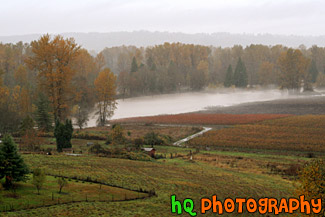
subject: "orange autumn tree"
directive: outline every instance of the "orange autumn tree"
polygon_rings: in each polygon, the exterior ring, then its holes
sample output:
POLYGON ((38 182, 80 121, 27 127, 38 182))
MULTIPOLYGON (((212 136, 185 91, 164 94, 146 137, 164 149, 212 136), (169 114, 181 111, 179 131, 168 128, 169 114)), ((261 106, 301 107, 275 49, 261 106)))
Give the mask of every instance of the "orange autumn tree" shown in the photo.
POLYGON ((116 91, 116 76, 107 68, 104 69, 104 70, 100 72, 98 76, 95 80, 94 82, 96 93, 97 104, 98 110, 97 115, 98 113, 98 118, 97 122, 99 126, 104 126, 106 123, 108 118, 110 118, 114 113, 115 108, 116 110, 116 103, 115 99, 116 91))
POLYGON ((26 62, 30 68, 37 71, 38 73, 39 84, 48 96, 51 103, 55 119, 63 120, 67 117, 69 110, 69 102, 71 102, 72 88, 71 81, 75 73, 73 65, 74 60, 78 56, 80 48, 72 38, 66 39, 59 35, 55 36, 52 40, 48 34, 41 37, 38 41, 34 41, 31 43, 32 51, 32 56, 26 60, 26 62))

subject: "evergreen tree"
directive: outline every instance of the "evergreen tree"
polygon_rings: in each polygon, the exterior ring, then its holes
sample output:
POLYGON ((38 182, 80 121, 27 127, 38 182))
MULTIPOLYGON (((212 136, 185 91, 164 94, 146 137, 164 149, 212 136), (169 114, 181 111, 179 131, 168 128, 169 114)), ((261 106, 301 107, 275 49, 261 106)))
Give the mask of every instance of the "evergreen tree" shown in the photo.
POLYGON ((71 120, 66 120, 66 121, 65 125, 58 120, 56 122, 54 133, 54 135, 56 139, 57 146, 57 150, 58 152, 62 152, 62 149, 65 148, 71 148, 72 146, 71 141, 73 130, 72 124, 71 120))
POLYGON ((309 72, 311 78, 311 82, 314 83, 316 82, 318 74, 318 70, 316 64, 316 63, 313 59, 310 65, 309 72))
POLYGON ((151 71, 155 71, 156 70, 156 66, 154 62, 152 57, 150 56, 147 61, 147 65, 151 71))
POLYGON ((47 98, 44 94, 40 94, 39 98, 36 104, 37 108, 36 112, 35 113, 35 119, 39 130, 41 130, 47 132, 51 131, 52 127, 53 120, 50 110, 49 102, 47 98))
POLYGON ((138 67, 137 62, 135 57, 133 57, 131 65, 131 72, 130 70, 131 74, 133 72, 137 72, 138 71, 138 67))
POLYGON ((233 85, 233 72, 232 67, 233 66, 229 65, 227 71, 226 77, 224 82, 224 86, 227 87, 231 87, 229 86, 233 85))
POLYGON ((244 64, 241 59, 242 58, 239 58, 235 69, 233 81, 234 81, 234 85, 237 87, 246 87, 247 85, 247 77, 246 68, 244 64))
POLYGON ((27 115, 26 118, 25 117, 19 127, 19 132, 21 135, 25 135, 27 131, 32 130, 34 130, 34 124, 35 126, 34 120, 30 117, 32 116, 27 115))
POLYGON ((65 125, 65 132, 66 144, 64 148, 71 148, 72 146, 71 141, 73 132, 73 128, 72 121, 68 119, 67 118, 65 125))
POLYGON ((4 178, 5 176, 5 182, 4 186, 7 190, 8 189, 12 186, 13 182, 21 181, 25 181, 27 180, 27 176, 26 176, 29 172, 29 170, 27 166, 17 151, 17 147, 12 138, 10 135, 5 135, 3 139, 3 143, 0 146, 0 179, 4 178))

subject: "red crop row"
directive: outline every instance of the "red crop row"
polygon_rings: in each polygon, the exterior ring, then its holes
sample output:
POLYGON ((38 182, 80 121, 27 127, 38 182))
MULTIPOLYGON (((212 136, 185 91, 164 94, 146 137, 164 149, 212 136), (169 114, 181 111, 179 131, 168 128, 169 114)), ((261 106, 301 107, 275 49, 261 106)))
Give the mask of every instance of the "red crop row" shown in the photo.
POLYGON ((265 120, 281 118, 289 116, 285 114, 214 114, 192 113, 184 113, 186 114, 166 115, 153 116, 141 117, 129 118, 113 120, 113 122, 128 123, 147 123, 170 124, 198 124, 219 125, 225 125, 242 124, 253 123, 265 120))

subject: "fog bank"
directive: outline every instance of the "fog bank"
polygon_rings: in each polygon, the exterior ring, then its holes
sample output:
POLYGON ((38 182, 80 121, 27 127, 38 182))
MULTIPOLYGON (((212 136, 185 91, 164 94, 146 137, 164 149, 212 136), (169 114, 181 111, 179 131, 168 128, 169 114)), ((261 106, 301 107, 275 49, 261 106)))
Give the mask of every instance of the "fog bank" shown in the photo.
MULTIPOLYGON (((258 90, 247 91, 239 90, 234 90, 233 92, 223 93, 212 92, 208 93, 204 92, 179 93, 175 94, 168 94, 131 98, 122 100, 117 100, 118 105, 114 115, 111 119, 116 119, 132 117, 157 115, 166 114, 175 114, 199 111, 207 109, 208 107, 217 106, 223 107, 235 105, 243 103, 254 102, 267 101, 279 99, 295 98, 304 96, 290 95, 285 91, 275 90, 264 90, 266 91, 258 90)), ((88 123, 88 127, 96 126, 96 116, 93 112, 88 123)))

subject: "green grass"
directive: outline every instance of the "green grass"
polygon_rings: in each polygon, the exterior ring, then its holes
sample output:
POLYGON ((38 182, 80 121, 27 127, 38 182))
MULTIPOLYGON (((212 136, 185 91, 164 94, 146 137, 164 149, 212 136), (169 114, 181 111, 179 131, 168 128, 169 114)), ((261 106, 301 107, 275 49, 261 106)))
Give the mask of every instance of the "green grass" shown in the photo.
POLYGON ((209 197, 214 194, 218 194, 218 198, 223 199, 227 197, 252 197, 257 198, 263 196, 276 197, 276 198, 292 196, 293 185, 291 181, 285 180, 279 176, 249 172, 237 171, 231 168, 220 168, 205 162, 198 161, 194 163, 182 158, 172 159, 166 159, 150 162, 133 161, 120 159, 101 158, 93 156, 71 157, 60 155, 53 156, 37 155, 24 155, 25 161, 33 168, 41 165, 51 173, 64 175, 72 177, 76 176, 81 178, 90 177, 106 183, 118 185, 133 189, 137 189, 142 188, 147 190, 154 189, 159 196, 148 199, 130 202, 108 203, 93 203, 89 204, 85 203, 67 205, 56 207, 52 207, 50 210, 45 208, 37 209, 38 213, 32 213, 35 211, 28 211, 9 214, 13 216, 18 215, 23 215, 27 216, 33 214, 40 216, 49 213, 53 216, 65 215, 74 216, 87 216, 86 212, 92 216, 96 216, 102 214, 106 216, 127 216, 132 213, 132 216, 171 216, 170 209, 170 195, 176 194, 178 199, 191 198, 195 201, 197 211, 200 198, 204 196, 209 197))
POLYGON ((64 187, 61 193, 59 193, 59 186, 57 183, 57 178, 51 176, 47 176, 44 185, 40 191, 40 194, 37 194, 37 190, 32 183, 32 177, 30 174, 28 182, 19 182, 15 191, 11 190, 4 190, 0 191, 0 209, 1 211, 12 208, 16 210, 55 204, 60 203, 65 203, 75 201, 96 201, 125 200, 126 197, 128 199, 145 196, 146 194, 131 191, 93 183, 67 179, 69 185, 64 187))
MULTIPOLYGON (((312 138, 314 142, 319 141, 320 135, 314 132, 323 132, 324 123, 319 123, 319 117, 308 116, 297 118, 293 117, 269 121, 248 126, 242 125, 220 130, 220 132, 238 132, 235 136, 244 138, 247 133, 249 138, 258 139, 261 144, 265 141, 269 141, 273 137, 284 144, 295 140, 295 134, 304 131, 299 138, 304 137, 298 145, 304 149, 294 149, 290 150, 275 148, 269 143, 262 145, 268 145, 266 149, 247 145, 241 146, 242 140, 234 139, 234 134, 217 134, 225 141, 229 141, 236 146, 225 147, 223 143, 219 141, 221 145, 214 150, 208 151, 201 150, 193 155, 194 161, 190 161, 188 154, 196 152, 195 148, 183 148, 172 146, 156 146, 156 153, 166 155, 167 159, 154 160, 149 162, 85 155, 77 157, 61 155, 23 155, 25 161, 31 168, 44 167, 48 173, 83 179, 89 177, 94 180, 131 189, 155 190, 158 196, 146 199, 126 202, 99 202, 70 204, 19 212, 5 213, 5 216, 112 216, 173 216, 170 211, 170 195, 175 194, 178 200, 182 200, 186 198, 192 198, 195 203, 195 210, 199 212, 199 200, 203 197, 210 197, 215 194, 222 200, 227 197, 233 198, 240 197, 252 197, 257 199, 263 197, 287 198, 296 196, 294 192, 294 177, 285 175, 280 172, 274 172, 270 169, 274 167, 283 171, 294 165, 300 166, 309 161, 306 154, 304 144, 312 138), (275 130, 273 132, 258 130, 265 125, 275 130), (176 158, 170 159, 170 153, 181 155, 176 158), (300 130, 292 126, 298 126, 303 130, 300 130), (269 140, 264 139, 266 134, 269 140)), ((88 140, 75 140, 73 145, 83 147, 80 143, 88 140)), ((131 135, 145 133, 144 128, 140 128, 131 135)), ((200 147, 206 147, 205 141, 200 138, 196 141, 201 141, 200 147)), ((246 214, 242 216, 259 216, 259 214, 246 214)), ((206 142, 215 142, 214 137, 206 142)), ((203 216, 213 216, 211 212, 203 216)), ((224 216, 238 216, 234 214, 224 216)), ((34 189, 33 197, 37 191, 34 189)))

